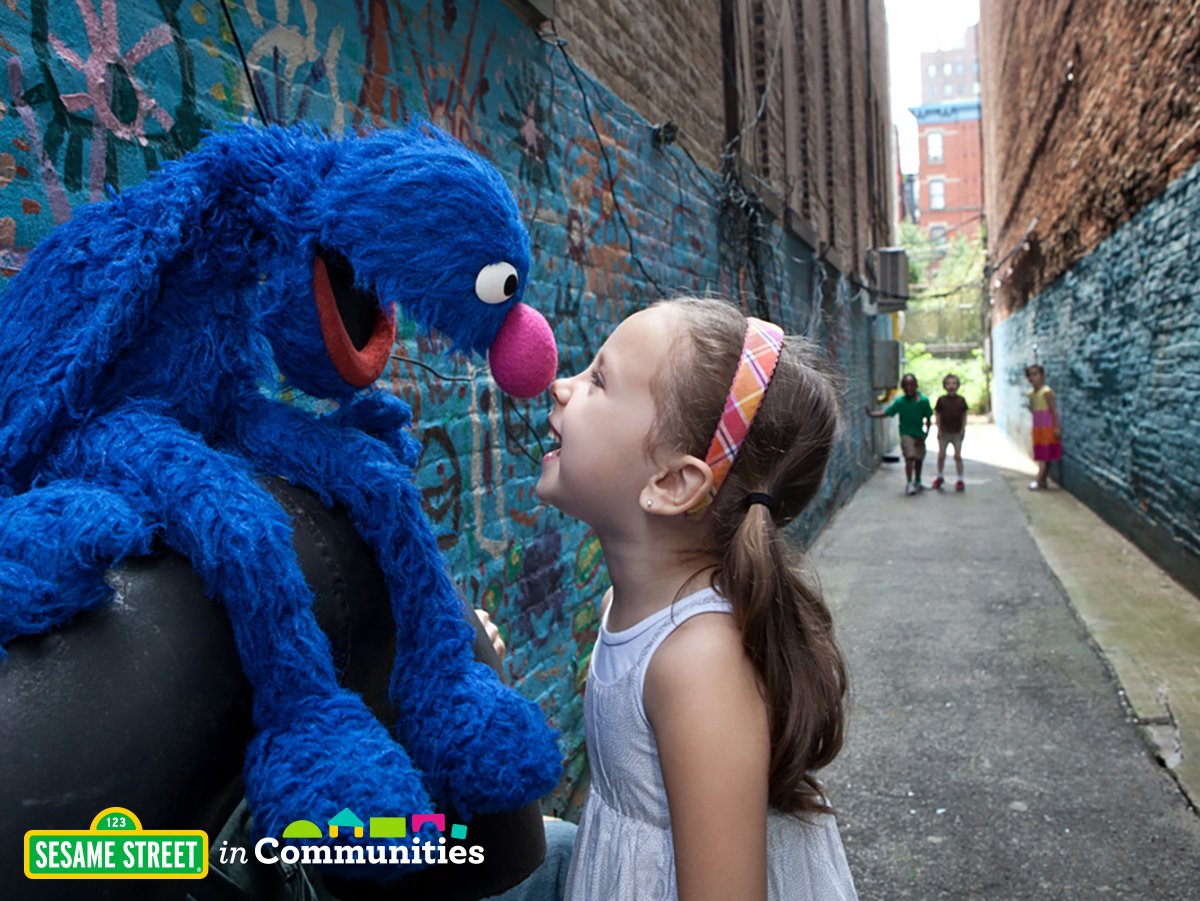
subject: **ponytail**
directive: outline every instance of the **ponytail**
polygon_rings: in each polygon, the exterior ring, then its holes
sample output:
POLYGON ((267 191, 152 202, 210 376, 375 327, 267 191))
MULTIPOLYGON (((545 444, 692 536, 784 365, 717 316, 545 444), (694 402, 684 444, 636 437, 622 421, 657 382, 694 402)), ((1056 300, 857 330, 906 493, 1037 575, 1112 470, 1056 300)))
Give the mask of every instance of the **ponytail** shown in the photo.
MULTIPOLYGON (((831 762, 842 748, 847 682, 845 662, 834 638, 831 615, 818 588, 806 580, 792 559, 782 530, 810 503, 820 487, 839 421, 837 396, 828 378, 816 370, 814 354, 805 340, 787 335, 769 386, 734 463, 708 509, 707 558, 717 561, 712 584, 732 603, 746 653, 757 673, 768 712, 771 744, 769 799, 773 807, 786 812, 813 813, 830 811, 814 773, 831 762)), ((685 299, 671 302, 685 312, 687 335, 661 383, 652 383, 658 415, 651 443, 704 454, 716 427, 741 351, 747 322, 731 305, 715 300, 685 299)))
POLYGON ((781 811, 830 812, 813 772, 829 764, 839 754, 843 740, 843 705, 846 682, 845 664, 833 638, 831 616, 819 593, 811 588, 789 562, 787 548, 766 505, 757 504, 750 506, 723 552, 714 581, 721 593, 732 600, 746 652, 760 678, 769 717, 771 744, 769 802, 781 811))

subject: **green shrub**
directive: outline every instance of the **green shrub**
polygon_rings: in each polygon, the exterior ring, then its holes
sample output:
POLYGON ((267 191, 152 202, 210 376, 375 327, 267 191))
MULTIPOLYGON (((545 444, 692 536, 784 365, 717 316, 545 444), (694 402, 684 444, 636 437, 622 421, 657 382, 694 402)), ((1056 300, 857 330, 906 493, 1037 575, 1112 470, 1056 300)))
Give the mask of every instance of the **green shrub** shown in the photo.
POLYGON ((960 381, 959 393, 967 400, 971 413, 983 413, 988 411, 988 392, 982 348, 973 349, 969 358, 959 357, 935 356, 927 351, 923 343, 915 342, 905 346, 905 373, 910 373, 917 378, 920 391, 934 403, 944 392, 942 381, 949 374, 957 375, 960 381))

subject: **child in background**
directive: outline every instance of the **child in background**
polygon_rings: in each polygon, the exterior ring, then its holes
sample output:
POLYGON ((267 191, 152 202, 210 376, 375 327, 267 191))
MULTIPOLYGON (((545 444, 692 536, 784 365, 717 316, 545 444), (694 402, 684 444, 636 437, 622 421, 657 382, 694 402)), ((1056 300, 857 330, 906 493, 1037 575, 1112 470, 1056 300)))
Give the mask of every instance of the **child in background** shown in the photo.
POLYGON ((838 420, 837 394, 811 364, 807 344, 720 301, 685 299, 657 304, 622 321, 584 372, 553 383, 550 426, 559 446, 544 457, 538 497, 590 525, 600 538, 613 587, 606 596, 586 690, 585 723, 592 782, 575 843, 566 898, 610 901, 698 898, 845 900, 856 896, 832 812, 814 773, 833 760, 841 749, 846 675, 827 605, 788 559, 783 531, 820 489, 838 420))
POLYGON ((925 453, 925 442, 931 422, 932 412, 928 399, 918 392, 918 383, 915 375, 907 374, 901 379, 902 394, 898 396, 883 410, 866 409, 867 415, 873 418, 880 418, 899 415, 899 428, 902 454, 905 462, 906 478, 906 495, 914 495, 923 489, 921 475, 925 453))
POLYGON ((1029 490, 1045 490, 1048 486, 1048 471, 1050 462, 1062 459, 1061 428, 1054 391, 1045 382, 1045 372, 1041 364, 1032 364, 1026 367, 1025 374, 1032 387, 1027 394, 1033 419, 1032 439, 1033 443, 1033 456, 1038 468, 1037 479, 1029 484, 1029 490))
POLYGON ((948 374, 943 380, 943 387, 946 393, 938 399, 934 408, 938 434, 939 450, 937 462, 937 475, 933 483, 933 488, 940 490, 945 481, 943 476, 947 447, 953 446, 955 453, 955 464, 957 475, 955 490, 960 493, 966 488, 963 480, 964 466, 962 456, 962 446, 968 410, 966 399, 958 395, 960 381, 956 374, 948 374))

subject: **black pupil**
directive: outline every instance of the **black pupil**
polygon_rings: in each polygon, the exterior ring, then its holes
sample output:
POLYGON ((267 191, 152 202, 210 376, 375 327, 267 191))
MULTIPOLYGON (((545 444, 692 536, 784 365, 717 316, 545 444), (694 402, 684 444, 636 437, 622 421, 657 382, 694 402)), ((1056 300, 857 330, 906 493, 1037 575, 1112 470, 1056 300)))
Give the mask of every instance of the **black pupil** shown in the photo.
POLYGON ((504 295, 507 297, 511 297, 517 291, 518 279, 515 274, 510 274, 506 279, 504 285, 504 295))

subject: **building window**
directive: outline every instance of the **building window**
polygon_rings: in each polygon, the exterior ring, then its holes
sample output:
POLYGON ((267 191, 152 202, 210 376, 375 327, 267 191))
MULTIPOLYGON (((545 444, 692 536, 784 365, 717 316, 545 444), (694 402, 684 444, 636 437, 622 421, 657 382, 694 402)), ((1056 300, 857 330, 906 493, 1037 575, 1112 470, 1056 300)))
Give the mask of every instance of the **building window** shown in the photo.
POLYGON ((929 234, 931 243, 936 246, 941 246, 945 244, 946 240, 947 228, 943 225, 935 225, 930 227, 929 234))
POLYGON ((974 74, 978 77, 980 69, 978 60, 974 60, 973 66, 974 74))
POLYGON ((929 180, 929 207, 933 210, 940 210, 945 208, 945 180, 938 178, 929 180))
POLYGON ((928 68, 928 76, 932 78, 937 76, 937 68, 936 64, 930 64, 928 68))
POLYGON ((951 84, 946 84, 944 88, 944 96, 948 97, 952 96, 953 92, 953 88, 951 84))
POLYGON ((973 85, 973 93, 978 96, 981 92, 981 85, 977 80, 973 85))
POLYGON ((930 132, 927 136, 927 158, 929 163, 939 163, 943 162, 943 135, 939 132, 930 132))
POLYGON ((943 75, 947 76, 951 75, 953 70, 952 64, 947 62, 943 67, 943 75))
POLYGON ((955 72, 960 75, 964 73, 965 67, 963 62, 960 61, 955 64, 955 72))

